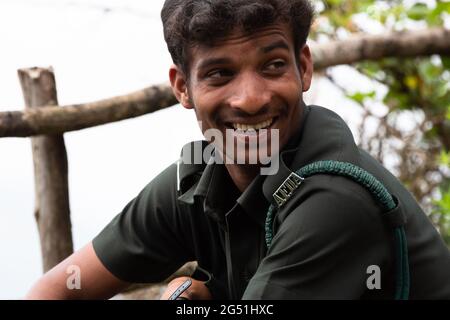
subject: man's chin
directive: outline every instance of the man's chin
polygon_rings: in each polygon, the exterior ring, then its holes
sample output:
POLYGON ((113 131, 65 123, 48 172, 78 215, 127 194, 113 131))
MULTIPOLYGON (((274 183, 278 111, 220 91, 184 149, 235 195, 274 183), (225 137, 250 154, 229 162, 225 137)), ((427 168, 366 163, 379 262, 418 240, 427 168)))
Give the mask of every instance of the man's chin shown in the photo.
POLYGON ((225 163, 229 164, 246 165, 252 165, 261 166, 266 165, 271 162, 272 155, 278 154, 278 149, 274 150, 265 148, 250 148, 240 148, 237 152, 227 153, 225 150, 225 157, 221 157, 225 159, 225 163))

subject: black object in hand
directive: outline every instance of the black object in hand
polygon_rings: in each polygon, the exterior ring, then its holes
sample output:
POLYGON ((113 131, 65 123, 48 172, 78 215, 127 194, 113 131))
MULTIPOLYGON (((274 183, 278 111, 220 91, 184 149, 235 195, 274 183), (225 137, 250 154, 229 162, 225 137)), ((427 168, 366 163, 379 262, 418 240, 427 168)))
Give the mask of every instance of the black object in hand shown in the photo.
POLYGON ((190 279, 188 279, 182 283, 172 294, 168 299, 169 300, 177 300, 183 292, 191 286, 192 282, 192 280, 190 279))

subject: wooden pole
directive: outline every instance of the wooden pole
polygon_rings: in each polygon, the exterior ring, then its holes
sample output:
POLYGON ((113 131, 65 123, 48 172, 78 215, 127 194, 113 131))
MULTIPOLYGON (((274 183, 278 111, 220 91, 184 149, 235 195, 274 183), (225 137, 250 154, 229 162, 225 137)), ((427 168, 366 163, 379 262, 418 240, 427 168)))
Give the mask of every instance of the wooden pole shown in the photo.
MULTIPOLYGON (((63 135, 42 135, 31 138, 35 179, 35 217, 37 222, 40 239, 43 265, 43 271, 46 272, 73 252, 68 191, 68 166, 67 157, 63 135)), ((57 96, 54 73, 51 68, 31 68, 18 70, 19 77, 25 102, 27 108, 37 108, 48 105, 57 105, 57 96)))

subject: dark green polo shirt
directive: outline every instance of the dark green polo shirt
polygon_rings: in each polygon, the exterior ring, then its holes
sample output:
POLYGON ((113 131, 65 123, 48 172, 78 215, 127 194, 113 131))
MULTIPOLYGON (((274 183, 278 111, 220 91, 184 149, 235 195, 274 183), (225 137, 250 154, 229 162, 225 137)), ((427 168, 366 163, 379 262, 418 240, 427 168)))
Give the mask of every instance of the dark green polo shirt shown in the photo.
MULTIPOLYGON (((396 178, 367 153, 357 147, 349 129, 343 120, 334 112, 318 106, 305 106, 300 129, 280 154, 279 173, 269 176, 258 176, 242 194, 236 188, 223 164, 214 163, 212 156, 209 163, 195 165, 176 162, 159 174, 106 227, 93 241, 94 249, 106 268, 119 278, 131 282, 160 282, 187 261, 198 260, 199 266, 211 273, 212 278, 207 284, 215 298, 274 299, 390 299, 394 297, 394 235, 392 229, 386 222, 379 206, 368 191, 355 182, 345 177, 321 174, 308 177, 274 219, 275 234, 270 250, 266 250, 264 224, 269 203, 274 201, 272 195, 291 171, 318 160, 335 160, 353 163, 372 173, 398 200, 407 217, 406 232, 409 254, 411 284, 410 299, 450 298, 450 253, 432 224, 411 195, 396 178), (381 272, 381 289, 368 289, 368 266, 377 265, 381 272)), ((207 142, 195 142, 183 148, 200 143, 203 148, 207 142)))

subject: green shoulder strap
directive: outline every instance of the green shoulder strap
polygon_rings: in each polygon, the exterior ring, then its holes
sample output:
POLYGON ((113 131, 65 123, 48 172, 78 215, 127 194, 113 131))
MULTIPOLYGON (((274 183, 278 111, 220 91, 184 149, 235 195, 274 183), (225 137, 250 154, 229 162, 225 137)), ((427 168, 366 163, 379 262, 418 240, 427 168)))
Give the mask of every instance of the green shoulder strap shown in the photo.
POLYGON ((407 300, 409 296, 410 281, 409 270, 407 241, 404 226, 406 223, 406 218, 401 210, 396 210, 397 206, 397 199, 391 195, 381 182, 368 172, 357 166, 350 163, 329 160, 324 161, 318 161, 307 165, 292 173, 277 190, 273 195, 276 201, 277 205, 270 205, 267 213, 265 227, 265 236, 267 247, 270 247, 273 237, 273 220, 275 212, 287 201, 295 190, 305 178, 315 174, 331 174, 338 175, 350 178, 366 188, 383 208, 388 221, 394 229, 395 239, 396 286, 395 300, 407 300))

